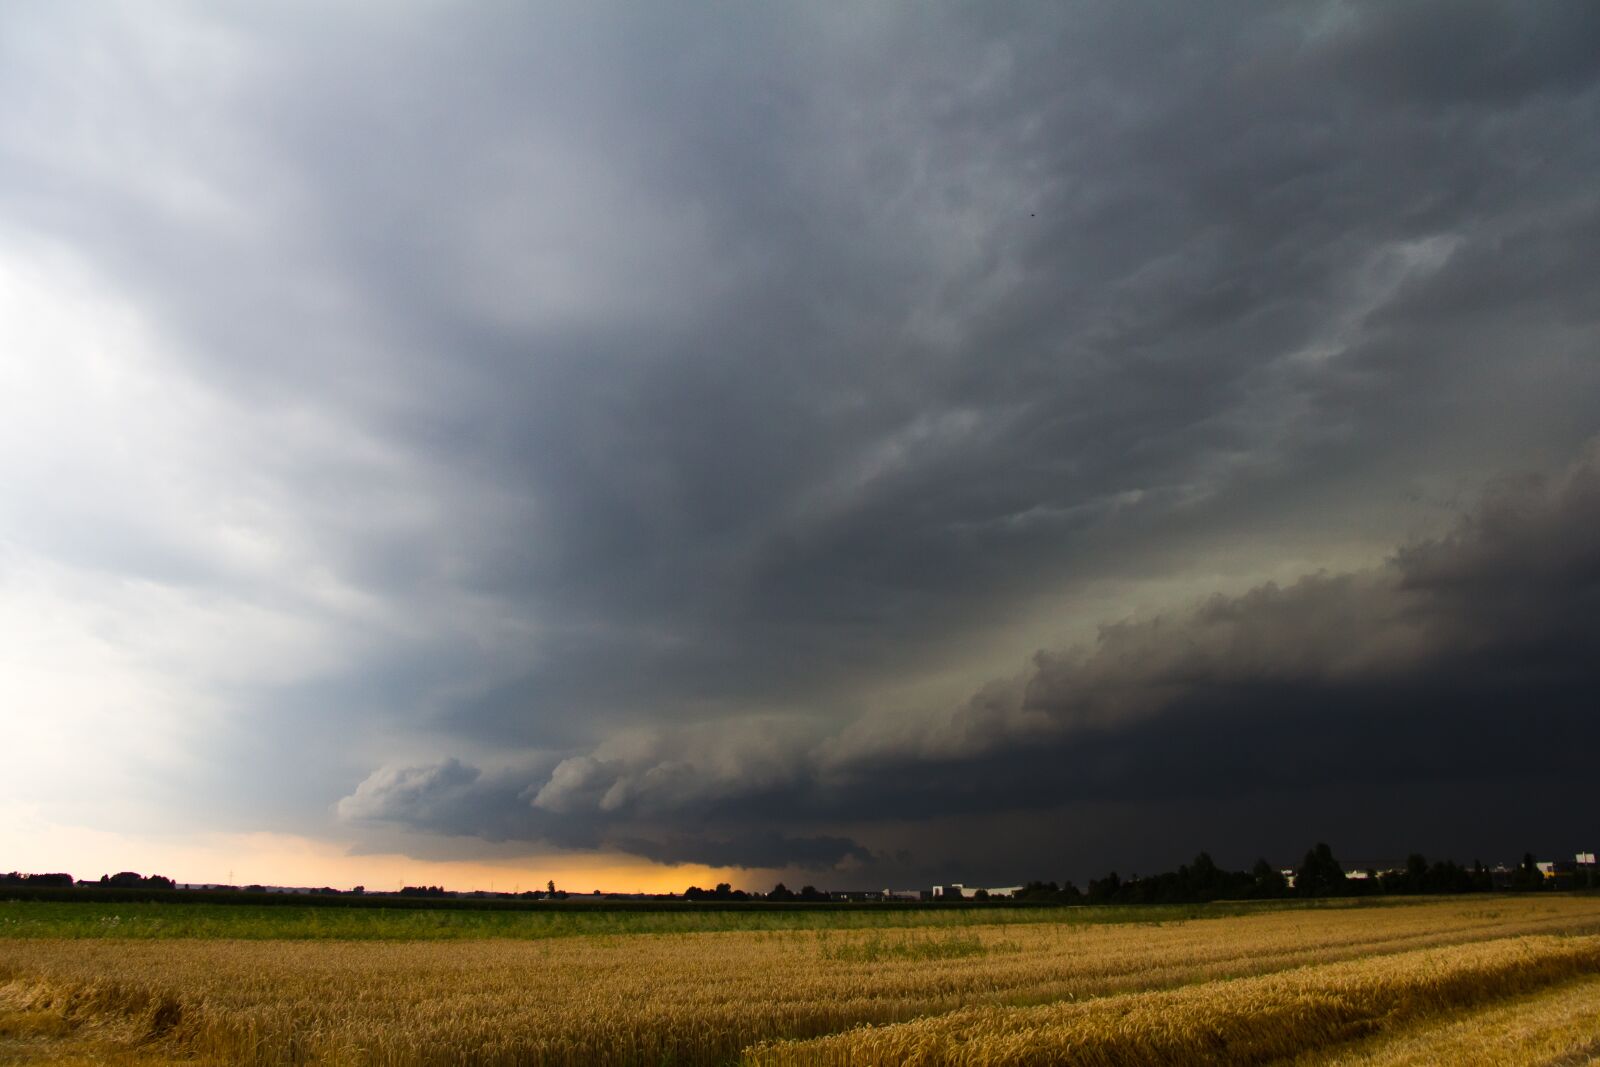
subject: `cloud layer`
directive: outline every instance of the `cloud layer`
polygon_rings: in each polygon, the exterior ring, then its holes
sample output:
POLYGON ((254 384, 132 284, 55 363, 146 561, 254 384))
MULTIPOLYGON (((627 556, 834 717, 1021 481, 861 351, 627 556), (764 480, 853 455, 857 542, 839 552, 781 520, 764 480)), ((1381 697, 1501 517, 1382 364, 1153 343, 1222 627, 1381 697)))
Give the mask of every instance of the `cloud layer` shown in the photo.
MULTIPOLYGON (((1195 808, 1240 796, 1270 797, 1276 805, 1330 786, 1358 792, 1395 787, 1531 789, 1565 800, 1557 781, 1582 782, 1600 732, 1593 701, 1600 686, 1600 642, 1587 624, 1600 601, 1600 446, 1559 476, 1500 485, 1446 537, 1407 544, 1379 568, 1309 575, 1283 587, 1270 583, 1236 596, 1214 595, 1186 613, 1104 626, 1092 646, 1037 654, 1032 672, 1012 682, 994 682, 953 713, 920 718, 867 716, 820 740, 757 721, 684 728, 608 741, 533 778, 510 802, 530 837, 554 825, 587 841, 678 861, 772 867, 896 862, 843 837, 762 835, 768 826, 874 829, 906 820, 1059 812, 1077 803, 1132 797, 1195 808)), ((451 761, 431 767, 379 771, 343 803, 345 814, 467 834, 487 832, 482 820, 503 818, 509 789, 475 789, 477 773, 451 761), (445 798, 465 821, 441 824, 437 806, 445 798)), ((1560 824, 1580 833, 1581 816, 1569 812, 1560 824)))
MULTIPOLYGON (((1475 765, 1470 740, 1506 735, 1515 677, 1558 741, 1578 729, 1569 592, 1535 578, 1577 564, 1534 520, 1564 524, 1579 490, 1492 497, 1526 544, 1518 582, 1490 510, 1449 539, 1438 534, 1496 476, 1561 469, 1600 428, 1600 207, 1600 17, 1585 4, 1167 4, 775 6, 696 11, 585 3, 519 9, 192 5, 112 8, 92 21, 58 6, 7 15, 0 54, 0 602, 0 707, 29 709, 1 769, 17 801, 50 798, 86 821, 343 836, 408 826, 418 849, 476 837, 773 867, 792 862, 909 873, 939 855, 1010 869, 1060 826, 1137 838, 1172 812, 1117 812, 1193 781, 1394 781, 1390 763, 1475 765), (1460 708, 1461 730, 1401 708, 1460 708), (1290 760, 1298 736, 1326 766, 1290 760), (1420 757, 1425 720, 1445 738, 1420 757), (1159 789, 1130 768, 1161 766, 1159 789)), ((1389 821, 1368 815, 1350 833, 1378 837, 1389 821)))

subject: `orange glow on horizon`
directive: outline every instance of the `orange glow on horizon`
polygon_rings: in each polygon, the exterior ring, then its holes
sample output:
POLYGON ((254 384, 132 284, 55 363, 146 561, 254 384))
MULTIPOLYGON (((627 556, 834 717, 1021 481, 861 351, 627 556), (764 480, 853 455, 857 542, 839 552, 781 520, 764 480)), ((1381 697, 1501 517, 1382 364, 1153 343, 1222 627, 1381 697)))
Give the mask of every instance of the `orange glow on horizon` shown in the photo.
POLYGON ((125 870, 169 876, 179 883, 331 887, 345 891, 359 884, 371 891, 393 891, 407 885, 438 885, 456 891, 485 890, 506 892, 544 889, 549 881, 568 893, 614 892, 679 893, 692 884, 709 888, 722 881, 743 889, 767 889, 778 879, 769 872, 690 865, 663 865, 618 854, 540 854, 484 860, 436 861, 395 854, 351 854, 345 844, 279 833, 203 834, 180 838, 122 834, 46 822, 34 812, 1 812, 0 827, 0 867, 27 872, 65 872, 85 881, 125 870))

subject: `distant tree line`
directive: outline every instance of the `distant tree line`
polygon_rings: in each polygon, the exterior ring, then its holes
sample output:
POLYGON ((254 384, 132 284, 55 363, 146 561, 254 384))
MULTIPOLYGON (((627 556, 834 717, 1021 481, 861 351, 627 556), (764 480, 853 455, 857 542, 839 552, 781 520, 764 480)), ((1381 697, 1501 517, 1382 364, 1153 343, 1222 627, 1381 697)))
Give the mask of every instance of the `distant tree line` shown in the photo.
POLYGON ((718 883, 713 889, 707 890, 697 886, 691 886, 686 889, 683 895, 685 900, 696 901, 742 901, 752 899, 752 894, 743 890, 733 890, 729 883, 718 883))
POLYGON ((87 885, 121 889, 174 889, 176 885, 173 879, 160 875, 143 876, 135 872, 122 872, 112 875, 102 875, 97 882, 78 882, 68 873, 40 873, 30 874, 13 871, 0 876, 0 885, 17 885, 37 887, 70 888, 87 885))
POLYGON ((71 888, 74 884, 72 875, 63 873, 48 873, 26 874, 13 871, 0 876, 0 885, 23 885, 41 887, 71 888))
MULTIPOLYGON (((1600 870, 1567 862, 1547 863, 1548 875, 1528 852, 1518 867, 1487 870, 1480 861, 1467 868, 1448 860, 1429 861, 1421 854, 1411 854, 1402 868, 1347 874, 1325 842, 1310 848, 1289 879, 1281 869, 1260 858, 1249 870, 1230 871, 1219 867, 1206 851, 1174 871, 1124 878, 1114 870, 1081 888, 1070 882, 1031 881, 1010 899, 1036 904, 1166 904, 1234 900, 1577 889, 1600 889, 1600 870)), ((767 893, 736 890, 724 881, 710 890, 690 885, 683 894, 592 894, 596 898, 632 900, 714 902, 825 903, 834 897, 808 884, 796 892, 780 882, 767 893)), ((76 881, 67 873, 12 873, 0 874, 0 885, 47 892, 84 888, 112 890, 175 890, 174 880, 164 876, 124 872, 101 876, 97 882, 76 881)), ((566 900, 570 894, 557 889, 552 879, 545 892, 491 893, 458 893, 437 885, 407 886, 394 895, 416 903, 477 898, 505 900, 566 900)), ((343 892, 327 886, 295 894, 276 892, 272 896, 370 897, 362 886, 343 892)), ((234 887, 215 886, 188 890, 193 894, 209 893, 223 901, 241 893, 234 887)), ((270 894, 264 885, 243 886, 243 895, 270 894)), ((991 895, 981 888, 967 900, 986 903, 991 895)))
POLYGON ((1600 883, 1593 871, 1574 871, 1554 879, 1546 876, 1529 852, 1518 867, 1498 878, 1478 861, 1469 869, 1448 860, 1429 861, 1421 854, 1411 854, 1403 868, 1383 871, 1370 870, 1353 877, 1347 874, 1326 843, 1317 843, 1293 871, 1292 883, 1278 868, 1260 858, 1249 871, 1222 870, 1205 851, 1175 871, 1123 879, 1115 870, 1080 889, 1072 883, 1030 882, 1015 898, 1026 901, 1095 904, 1121 903, 1134 904, 1195 903, 1206 901, 1420 894, 1450 894, 1494 891, 1532 891, 1559 888, 1598 888, 1600 883))
POLYGON ((815 903, 827 902, 833 899, 829 894, 810 885, 805 885, 798 891, 789 889, 784 883, 780 882, 765 894, 732 889, 730 883, 718 883, 714 889, 707 890, 697 886, 689 886, 682 895, 682 899, 690 901, 753 901, 815 903))
POLYGON ((175 889, 175 883, 173 879, 160 875, 142 876, 138 873, 125 871, 112 875, 102 875, 97 884, 110 888, 131 889, 175 889))
POLYGON ((766 896, 766 900, 784 902, 824 902, 830 899, 828 894, 810 885, 805 885, 798 891, 791 891, 780 881, 766 896))

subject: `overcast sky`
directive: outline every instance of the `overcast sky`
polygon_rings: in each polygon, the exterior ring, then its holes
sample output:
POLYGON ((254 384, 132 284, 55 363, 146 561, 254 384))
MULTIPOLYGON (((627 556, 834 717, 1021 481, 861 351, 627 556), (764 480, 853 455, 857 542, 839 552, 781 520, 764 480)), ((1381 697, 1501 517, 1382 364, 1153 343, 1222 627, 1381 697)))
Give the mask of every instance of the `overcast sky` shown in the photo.
POLYGON ((1204 847, 1227 865, 1292 860, 1318 839, 1350 859, 1425 853, 1488 861, 1595 848, 1593 785, 1600 713, 1600 9, 1591 3, 615 4, 40 4, 0 14, 0 869, 151 869, 186 880, 486 883, 671 888, 714 877, 761 889, 778 877, 840 888, 1056 879, 1173 867, 1204 847))

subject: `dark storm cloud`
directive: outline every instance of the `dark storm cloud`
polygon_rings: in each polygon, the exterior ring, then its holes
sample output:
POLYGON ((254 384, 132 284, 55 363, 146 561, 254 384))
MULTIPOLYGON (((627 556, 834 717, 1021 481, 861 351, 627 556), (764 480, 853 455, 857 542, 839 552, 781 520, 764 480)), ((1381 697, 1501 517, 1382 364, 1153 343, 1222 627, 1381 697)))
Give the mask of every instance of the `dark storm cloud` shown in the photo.
MULTIPOLYGON (((673 826, 718 812, 731 784, 739 802, 778 795, 785 787, 771 781, 724 783, 723 796, 699 794, 691 781, 670 802, 653 793, 648 804, 619 804, 601 796, 573 797, 573 779, 588 774, 611 774, 618 768, 597 766, 592 760, 565 761, 554 768, 524 768, 488 775, 453 758, 440 763, 379 769, 336 805, 339 817, 351 826, 396 826, 451 838, 478 838, 492 842, 518 841, 569 849, 607 849, 665 863, 691 862, 722 866, 831 868, 872 858, 870 851, 847 837, 826 834, 794 835, 758 826, 692 831, 674 831, 673 826), (539 803, 539 796, 551 790, 551 782, 565 785, 567 792, 562 802, 539 803)), ((715 775, 714 766, 662 760, 645 771, 645 779, 715 775)), ((753 776, 760 772, 752 765, 740 768, 753 776)))
POLYGON ((387 768, 372 774, 337 805, 338 816, 352 824, 401 824, 406 827, 448 837, 472 837, 494 842, 536 839, 555 847, 594 848, 599 843, 580 825, 563 825, 530 810, 528 780, 549 772, 548 768, 526 767, 491 774, 453 759, 430 765, 387 768))
MULTIPOLYGON (((1514 452, 1535 437, 1589 433, 1595 386, 1592 362, 1574 362, 1592 338, 1594 205, 1584 173, 1594 158, 1593 139, 1568 136, 1594 114, 1593 66, 1558 65, 1546 81, 1521 77, 1518 93, 1444 103, 1374 96, 1363 77, 1377 43, 1434 63, 1425 23, 1392 26, 1372 11, 1316 33, 1294 17, 1202 25, 1197 14, 1148 13, 1135 27, 1088 19, 1035 39, 987 41, 1004 56, 984 80, 984 27, 940 24, 969 59, 953 73, 909 63, 888 103, 863 72, 855 105, 873 115, 878 146, 853 139, 851 124, 814 111, 779 115, 763 150, 778 155, 789 212, 762 216, 757 237, 782 274, 757 273, 693 322, 688 340, 658 339, 664 359, 644 367, 610 364, 600 395, 576 380, 557 390, 568 411, 510 430, 517 457, 546 456, 507 475, 537 481, 557 510, 550 539, 515 564, 521 577, 560 571, 539 590, 564 613, 604 620, 570 655, 530 676, 497 711, 480 706, 459 729, 525 730, 530 696, 545 685, 558 703, 663 709, 664 694, 725 702, 813 699, 864 671, 911 667, 942 643, 964 640, 971 617, 1035 584, 1129 563, 1139 546, 1171 544, 1171 519, 1227 524, 1203 505, 1256 477, 1260 494, 1293 494, 1307 465, 1371 479, 1429 474, 1392 462, 1393 450, 1460 434, 1452 425, 1505 401, 1539 411, 1506 421, 1496 448, 1514 452), (1578 390, 1556 397, 1504 355, 1513 346, 1578 390), (819 181, 800 156, 837 160, 850 182, 819 181), (1185 42, 1170 64, 1116 66, 1115 53, 1160 54, 1185 42), (594 680, 618 654, 631 664, 627 679, 594 680), (1450 294, 1493 288, 1462 317, 1450 294), (1111 525, 1122 559, 1106 562, 1100 539, 1111 525), (1559 285, 1530 288, 1530 265, 1559 285), (843 195, 851 232, 835 231, 843 195), (1522 248, 1533 264, 1498 257, 1522 248), (1536 318, 1564 301, 1569 315, 1536 318)), ((1585 16, 1566 26, 1531 26, 1521 47, 1594 34, 1585 16)), ((1499 51, 1479 49, 1453 61, 1502 63, 1499 51)))
POLYGON ((941 802, 958 811, 1137 797, 1185 802, 1260 793, 1284 795, 1327 787, 1434 783, 1443 793, 1476 791, 1487 781, 1528 784, 1584 771, 1600 733, 1594 710, 1600 690, 1600 645, 1587 622, 1600 599, 1600 544, 1591 534, 1600 515, 1600 454, 1591 447, 1582 461, 1548 483, 1533 478, 1498 487, 1449 537, 1406 545, 1384 567, 1347 573, 1310 575, 1288 586, 1265 585, 1241 596, 1214 596, 1188 614, 1105 626, 1092 648, 1038 655, 1034 671, 1000 712, 963 710, 943 728, 958 740, 934 745, 948 777, 897 757, 922 738, 845 734, 829 752, 840 763, 862 762, 856 780, 883 794, 869 803, 887 814, 941 802))
MULTIPOLYGON (((1356 794, 1423 786, 1468 800, 1490 783, 1503 790, 1542 790, 1549 803, 1524 806, 1576 834, 1582 831, 1581 814, 1565 813, 1566 793, 1547 784, 1586 776, 1600 740, 1600 642, 1590 624, 1600 599, 1600 447, 1559 477, 1501 485, 1447 537, 1405 545, 1382 567, 1262 586, 1240 596, 1213 596, 1186 614, 1105 626, 1092 647, 1038 655, 1029 677, 987 687, 951 716, 860 722, 801 749, 802 737, 770 731, 669 733, 567 759, 523 791, 529 818, 600 829, 593 840, 643 855, 750 867, 825 866, 845 859, 905 865, 838 838, 745 838, 772 824, 801 828, 853 827, 872 838, 875 823, 1070 811, 1071 806, 1131 799, 1180 810, 1185 821, 1253 795, 1290 806, 1335 786, 1356 794), (616 835, 614 826, 652 824, 672 842, 616 835), (686 820, 706 827, 703 835, 674 834, 686 820)), ((409 799, 368 815, 426 824, 427 804, 409 799)), ((408 775, 471 784, 470 772, 452 763, 408 775)), ((391 791, 392 772, 381 772, 357 793, 391 791)), ((960 852, 965 842, 945 839, 942 848, 960 852)))
MULTIPOLYGON (((1183 701, 1249 710, 1248 651, 1287 673, 1260 686, 1349 685, 1377 707, 1436 656, 1468 656, 1466 640, 1428 627, 1466 621, 1410 562, 1226 600, 1182 623, 1206 664, 1217 684, 1182 688, 1155 668, 1178 648, 1134 624, 1110 630, 1088 660, 1046 656, 1029 676, 993 685, 949 721, 861 714, 886 680, 927 677, 985 637, 1097 583, 1182 579, 1228 551, 1260 559, 1259 574, 1330 551, 1343 562, 1428 524, 1440 501, 1494 472, 1556 463, 1596 431, 1600 297, 1600 19, 1584 4, 1149 4, 640 9, 638 4, 416 9, 208 6, 82 20, 41 10, 0 39, 0 227, 78 256, 159 335, 163 372, 220 405, 215 424, 138 465, 148 482, 90 510, 103 451, 84 446, 80 482, 43 476, 0 506, 18 545, 69 565, 317 624, 302 646, 219 693, 240 715, 194 739, 194 765, 237 768, 247 752, 322 752, 285 821, 347 795, 346 816, 500 839, 617 844, 658 856, 750 855, 851 862, 894 845, 842 827, 869 804, 907 820, 1005 795, 1110 797, 1127 780, 1104 769, 1160 748, 1183 701), (1400 612, 1338 633, 1306 618, 1400 612), (521 770, 457 780, 466 765, 521 759, 521 770), (1018 747, 1007 739, 1070 734, 1073 749, 1018 747), (1399 609, 1410 598, 1433 606, 1420 630, 1399 609), (198 485, 177 503, 147 489, 198 485)), ((248 809, 289 812, 276 767, 230 772, 227 793, 248 809)), ((1277 742, 1230 742, 1218 759, 1271 760, 1277 742)))
POLYGON ((336 806, 341 819, 352 825, 395 825, 446 836, 525 842, 569 848, 617 850, 656 861, 756 867, 828 867, 869 858, 872 853, 850 838, 827 834, 791 834, 746 820, 726 821, 729 808, 761 809, 786 803, 809 786, 804 737, 793 723, 749 721, 613 738, 597 753, 486 774, 455 759, 419 766, 386 767, 374 772, 336 806))
POLYGON ((700 833, 669 836, 665 839, 617 837, 606 840, 607 845, 631 854, 666 863, 692 862, 714 866, 753 869, 774 869, 831 870, 858 869, 875 858, 872 852, 849 837, 826 835, 791 835, 776 831, 756 829, 726 837, 708 836, 700 833))

